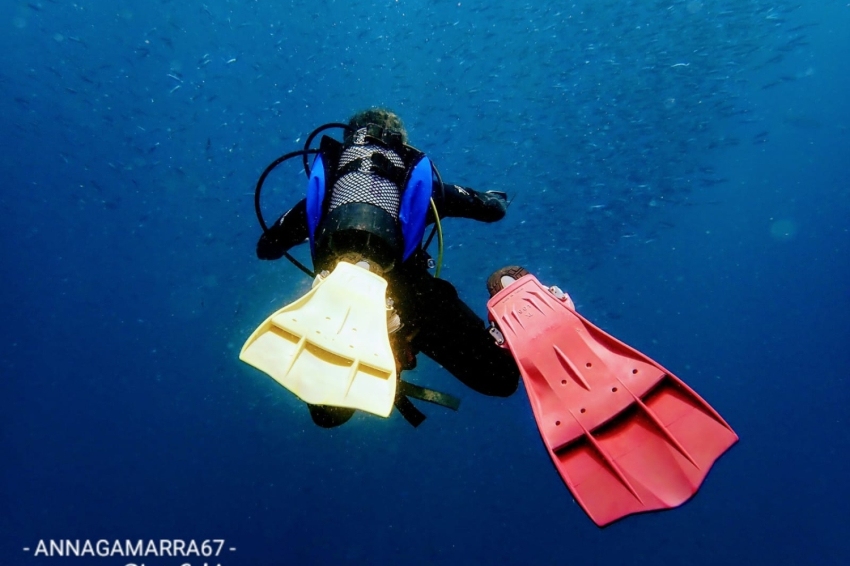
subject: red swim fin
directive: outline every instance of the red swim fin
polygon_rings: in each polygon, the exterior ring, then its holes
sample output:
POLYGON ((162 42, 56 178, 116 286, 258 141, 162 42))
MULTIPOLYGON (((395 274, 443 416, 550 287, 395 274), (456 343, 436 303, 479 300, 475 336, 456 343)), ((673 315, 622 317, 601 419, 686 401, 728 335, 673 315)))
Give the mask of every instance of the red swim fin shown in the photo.
POLYGON ((597 525, 603 526, 630 514, 679 506, 695 494, 715 460, 739 439, 735 433, 716 411, 677 377, 646 356, 599 329, 575 311, 567 296, 560 299, 528 274, 493 296, 488 303, 489 316, 501 332, 519 367, 541 435, 555 465, 572 494, 597 525))

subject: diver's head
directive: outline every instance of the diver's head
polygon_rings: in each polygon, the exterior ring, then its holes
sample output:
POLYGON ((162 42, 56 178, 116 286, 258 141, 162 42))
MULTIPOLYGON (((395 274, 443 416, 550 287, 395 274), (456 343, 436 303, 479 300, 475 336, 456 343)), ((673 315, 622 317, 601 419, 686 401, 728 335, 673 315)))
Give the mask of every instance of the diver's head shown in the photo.
POLYGON ((400 134, 402 143, 407 144, 408 140, 407 132, 400 117, 392 111, 385 108, 375 107, 355 113, 349 120, 348 125, 354 130, 358 130, 371 124, 378 126, 383 129, 400 134))

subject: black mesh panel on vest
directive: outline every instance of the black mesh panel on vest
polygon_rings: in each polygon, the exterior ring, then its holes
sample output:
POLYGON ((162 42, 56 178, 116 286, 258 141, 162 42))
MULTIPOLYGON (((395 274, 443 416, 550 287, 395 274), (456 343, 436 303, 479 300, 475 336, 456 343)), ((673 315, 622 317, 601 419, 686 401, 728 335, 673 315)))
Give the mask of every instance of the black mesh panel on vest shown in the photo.
POLYGON ((340 169, 356 159, 363 159, 360 170, 349 172, 337 180, 332 189, 329 212, 342 205, 353 202, 371 204, 377 206, 390 214, 397 219, 399 214, 400 198, 400 189, 391 181, 371 171, 369 157, 376 152, 381 153, 395 166, 403 168, 404 164, 400 157, 394 152, 385 148, 371 145, 353 145, 346 148, 340 158, 339 165, 340 169))

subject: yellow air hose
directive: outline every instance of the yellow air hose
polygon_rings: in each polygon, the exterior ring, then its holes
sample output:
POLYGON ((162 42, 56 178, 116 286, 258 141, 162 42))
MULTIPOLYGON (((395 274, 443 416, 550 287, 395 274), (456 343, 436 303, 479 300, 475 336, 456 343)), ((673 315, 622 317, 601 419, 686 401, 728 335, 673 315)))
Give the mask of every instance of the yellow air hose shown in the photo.
POLYGON ((439 279, 442 266, 444 247, 443 234, 440 220, 434 200, 431 197, 430 202, 436 225, 438 238, 438 253, 435 273, 435 277, 439 279))

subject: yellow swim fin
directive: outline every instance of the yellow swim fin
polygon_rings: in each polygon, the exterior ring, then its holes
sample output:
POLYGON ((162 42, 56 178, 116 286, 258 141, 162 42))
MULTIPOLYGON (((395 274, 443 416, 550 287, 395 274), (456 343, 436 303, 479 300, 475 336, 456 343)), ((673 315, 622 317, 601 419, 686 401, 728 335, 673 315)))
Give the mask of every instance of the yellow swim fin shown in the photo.
POLYGON ((331 273, 300 299, 274 313, 259 326, 247 340, 240 353, 241 360, 266 373, 307 403, 358 409, 387 418, 393 407, 397 385, 395 360, 390 346, 387 325, 386 280, 366 269, 341 261, 331 273))

